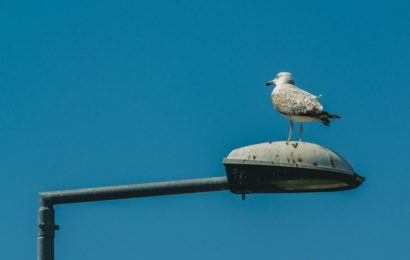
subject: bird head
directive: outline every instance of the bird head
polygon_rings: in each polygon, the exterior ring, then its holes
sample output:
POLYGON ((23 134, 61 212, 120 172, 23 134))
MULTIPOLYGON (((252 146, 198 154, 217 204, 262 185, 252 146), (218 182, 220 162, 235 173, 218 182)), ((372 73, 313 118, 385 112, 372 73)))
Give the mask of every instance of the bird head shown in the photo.
POLYGON ((270 81, 269 80, 266 84, 266 86, 276 85, 287 84, 294 84, 293 77, 292 79, 292 74, 288 72, 281 72, 277 74, 275 78, 270 81))

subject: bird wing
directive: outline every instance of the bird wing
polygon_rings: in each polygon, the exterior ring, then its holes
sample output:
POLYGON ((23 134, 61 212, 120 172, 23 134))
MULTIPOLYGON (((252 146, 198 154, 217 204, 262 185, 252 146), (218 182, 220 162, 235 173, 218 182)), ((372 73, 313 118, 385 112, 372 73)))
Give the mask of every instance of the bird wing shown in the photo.
POLYGON ((276 109, 280 112, 286 115, 305 116, 313 117, 323 111, 323 107, 320 103, 317 96, 313 95, 308 92, 301 89, 293 85, 288 84, 284 86, 278 91, 272 94, 272 101, 276 109))

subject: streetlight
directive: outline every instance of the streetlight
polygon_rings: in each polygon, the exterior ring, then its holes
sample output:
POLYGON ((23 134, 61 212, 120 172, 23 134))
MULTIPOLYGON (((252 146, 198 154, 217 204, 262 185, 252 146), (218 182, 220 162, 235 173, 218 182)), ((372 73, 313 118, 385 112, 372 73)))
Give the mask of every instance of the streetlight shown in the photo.
POLYGON ((234 194, 242 194, 242 198, 245 199, 245 194, 258 193, 297 192, 332 191, 357 188, 365 179, 356 174, 348 163, 335 153, 319 145, 302 142, 289 143, 285 142, 271 142, 244 147, 232 151, 224 161, 227 176, 208 178, 127 185, 71 190, 44 192, 40 193, 40 205, 38 215, 37 260, 54 260, 54 241, 55 231, 59 228, 55 223, 54 205, 62 204, 143 197, 214 191, 230 189, 234 194))
POLYGON ((224 161, 230 189, 234 193, 238 194, 259 193, 313 192, 326 191, 338 191, 352 189, 358 187, 364 180, 364 178, 355 173, 349 163, 336 153, 322 146, 316 144, 304 142, 269 142, 243 147, 232 151, 224 161))

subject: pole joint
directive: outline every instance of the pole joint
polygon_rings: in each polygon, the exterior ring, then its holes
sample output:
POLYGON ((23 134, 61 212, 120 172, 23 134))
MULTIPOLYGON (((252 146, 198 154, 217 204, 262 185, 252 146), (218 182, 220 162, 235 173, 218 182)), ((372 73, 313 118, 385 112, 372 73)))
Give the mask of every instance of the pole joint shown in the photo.
POLYGON ((54 210, 53 205, 50 201, 45 200, 40 197, 40 206, 38 210, 38 224, 37 247, 37 260, 54 260, 54 243, 55 231, 59 229, 59 225, 55 225, 55 214, 54 210))
POLYGON ((56 232, 54 231, 59 230, 59 226, 55 224, 55 214, 54 209, 52 205, 48 205, 48 206, 41 205, 39 208, 38 213, 38 237, 54 237, 56 232))

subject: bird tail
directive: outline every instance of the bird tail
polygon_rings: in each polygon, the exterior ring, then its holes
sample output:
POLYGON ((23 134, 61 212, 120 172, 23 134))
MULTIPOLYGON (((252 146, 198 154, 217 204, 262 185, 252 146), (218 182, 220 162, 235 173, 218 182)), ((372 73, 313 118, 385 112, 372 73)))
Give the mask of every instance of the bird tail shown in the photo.
POLYGON ((320 115, 320 120, 324 125, 329 126, 330 126, 330 120, 328 119, 339 119, 342 117, 340 116, 335 114, 331 114, 327 112, 323 111, 320 115))

